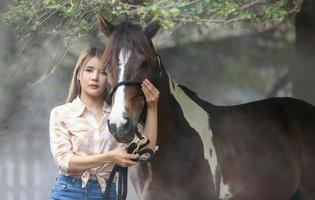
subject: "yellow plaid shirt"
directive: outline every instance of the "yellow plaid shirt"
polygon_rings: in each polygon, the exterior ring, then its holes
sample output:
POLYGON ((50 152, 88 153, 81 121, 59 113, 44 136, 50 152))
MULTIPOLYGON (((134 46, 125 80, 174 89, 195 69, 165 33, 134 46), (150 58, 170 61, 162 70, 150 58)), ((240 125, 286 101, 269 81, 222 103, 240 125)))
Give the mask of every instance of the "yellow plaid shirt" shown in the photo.
MULTIPOLYGON (((104 115, 100 124, 98 124, 93 114, 87 111, 85 104, 78 97, 71 102, 54 108, 53 107, 50 117, 50 145, 52 154, 60 173, 68 176, 69 162, 73 155, 78 155, 83 156, 103 153, 121 147, 125 147, 128 145, 124 144, 118 143, 109 132, 107 124, 108 114, 109 116, 110 108, 104 101, 104 108, 103 106, 104 115)), ((106 163, 106 164, 90 169, 84 172, 81 177, 82 181, 82 188, 85 187, 89 179, 90 175, 95 175, 101 187, 102 192, 105 192, 106 184, 105 178, 108 178, 114 164, 112 163, 106 163)))

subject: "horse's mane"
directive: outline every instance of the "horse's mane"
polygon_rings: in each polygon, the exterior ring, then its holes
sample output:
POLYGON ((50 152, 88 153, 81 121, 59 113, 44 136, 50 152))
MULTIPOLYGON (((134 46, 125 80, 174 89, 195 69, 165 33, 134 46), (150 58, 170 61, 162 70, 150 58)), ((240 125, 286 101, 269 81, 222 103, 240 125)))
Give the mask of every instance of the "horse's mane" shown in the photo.
POLYGON ((198 104, 201 105, 208 107, 212 107, 213 105, 206 101, 200 98, 197 94, 197 93, 191 90, 185 86, 181 85, 178 85, 185 93, 187 95, 194 101, 198 104))

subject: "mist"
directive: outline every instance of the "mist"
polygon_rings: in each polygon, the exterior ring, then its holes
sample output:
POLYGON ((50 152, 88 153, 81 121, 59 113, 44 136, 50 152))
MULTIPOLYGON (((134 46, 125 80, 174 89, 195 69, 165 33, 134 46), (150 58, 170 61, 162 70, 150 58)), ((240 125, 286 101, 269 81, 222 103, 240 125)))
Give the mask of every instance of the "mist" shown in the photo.
MULTIPOLYGON (((49 144, 49 115, 52 108, 65 102, 70 81, 76 60, 83 49, 89 45, 87 40, 83 39, 66 50, 60 38, 40 38, 36 40, 28 38, 18 38, 12 26, 0 31, 0 123, 0 154, 1 158, 0 169, 0 177, 3 185, 0 189, 1 199, 12 200, 32 199, 33 200, 48 199, 57 174, 57 169, 51 154, 49 144)), ((156 46, 164 64, 175 81, 197 92, 198 96, 216 105, 234 105, 262 99, 271 96, 292 96, 292 81, 295 77, 291 73, 291 79, 282 84, 275 92, 271 93, 278 81, 288 74, 293 65, 296 55, 294 26, 285 27, 284 34, 275 27, 261 31, 240 25, 236 27, 223 27, 219 26, 203 28, 196 32, 197 25, 183 27, 172 34, 162 30, 153 41, 156 46)), ((137 199, 133 190, 129 189, 128 200, 137 199)), ((101 37, 101 42, 105 43, 106 39, 101 37)))

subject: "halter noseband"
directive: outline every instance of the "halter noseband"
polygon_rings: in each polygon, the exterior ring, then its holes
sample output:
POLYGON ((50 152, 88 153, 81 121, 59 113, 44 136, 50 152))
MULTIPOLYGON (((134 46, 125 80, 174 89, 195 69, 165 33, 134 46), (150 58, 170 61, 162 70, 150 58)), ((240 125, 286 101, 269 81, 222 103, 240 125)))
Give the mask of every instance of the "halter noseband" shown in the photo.
POLYGON ((119 86, 126 85, 131 85, 138 86, 140 87, 142 82, 137 80, 126 80, 124 81, 118 82, 113 88, 110 92, 109 94, 111 98, 112 98, 112 97, 114 93, 118 88, 119 86))

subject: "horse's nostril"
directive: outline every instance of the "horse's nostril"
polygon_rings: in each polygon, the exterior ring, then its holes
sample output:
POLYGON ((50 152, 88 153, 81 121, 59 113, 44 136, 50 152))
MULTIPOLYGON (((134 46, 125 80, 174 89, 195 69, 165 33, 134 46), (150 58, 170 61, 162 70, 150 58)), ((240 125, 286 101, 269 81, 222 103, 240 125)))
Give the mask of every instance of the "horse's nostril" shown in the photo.
POLYGON ((116 134, 118 131, 116 124, 109 124, 109 129, 112 134, 116 134))
POLYGON ((125 118, 126 121, 124 125, 126 127, 130 126, 129 125, 129 120, 130 122, 129 118, 125 118))
POLYGON ((124 126, 127 127, 128 127, 130 119, 129 121, 129 119, 126 113, 123 114, 123 120, 124 118, 125 122, 124 126))
POLYGON ((124 112, 123 115, 122 115, 125 120, 128 120, 128 117, 127 112, 124 112))

